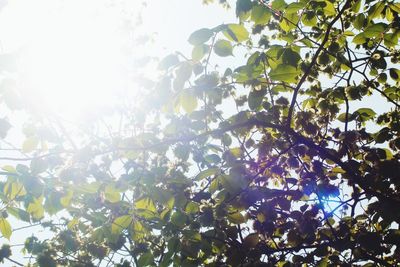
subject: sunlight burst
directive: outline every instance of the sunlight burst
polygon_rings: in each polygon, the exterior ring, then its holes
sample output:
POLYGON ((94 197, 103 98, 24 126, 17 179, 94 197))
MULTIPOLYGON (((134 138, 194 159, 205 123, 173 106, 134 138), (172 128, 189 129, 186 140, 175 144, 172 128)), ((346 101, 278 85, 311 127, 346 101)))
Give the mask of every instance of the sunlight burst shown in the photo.
POLYGON ((103 0, 77 1, 50 1, 46 0, 34 1, 24 1, 20 0, 7 6, 5 12, 9 23, 15 24, 7 27, 17 32, 8 33, 8 41, 14 37, 15 45, 19 46, 19 71, 23 79, 24 95, 41 106, 53 111, 73 113, 111 103, 118 92, 126 88, 130 81, 131 64, 128 59, 132 48, 132 35, 133 23, 122 12, 137 11, 138 4, 132 1, 127 9, 125 1, 120 2, 103 0), (26 40, 20 40, 23 35, 26 40))

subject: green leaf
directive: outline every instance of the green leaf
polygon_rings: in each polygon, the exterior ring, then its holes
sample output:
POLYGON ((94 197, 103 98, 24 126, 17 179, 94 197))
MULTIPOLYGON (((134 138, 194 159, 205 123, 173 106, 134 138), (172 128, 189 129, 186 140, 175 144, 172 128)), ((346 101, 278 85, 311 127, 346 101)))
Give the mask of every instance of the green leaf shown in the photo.
POLYGON ((78 218, 74 218, 68 222, 67 227, 69 230, 73 230, 75 227, 76 226, 79 224, 79 220, 78 218))
POLYGON ((370 8, 368 12, 369 14, 368 18, 370 19, 370 20, 378 17, 381 16, 382 13, 385 7, 385 2, 383 1, 378 1, 377 3, 370 8))
POLYGON ((171 218, 171 222, 175 225, 179 227, 182 227, 186 225, 187 217, 184 213, 179 210, 172 214, 171 218))
POLYGON ((395 81, 400 81, 400 70, 395 68, 390 68, 389 70, 389 74, 391 78, 395 81))
POLYGON ((366 38, 363 32, 358 34, 353 38, 352 42, 356 44, 360 44, 360 45, 365 43, 366 42, 366 38))
POLYGON ((199 181, 211 176, 218 174, 220 171, 220 169, 216 167, 212 167, 214 168, 210 168, 206 170, 200 172, 195 178, 196 181, 199 181))
POLYGON ((231 213, 227 216, 229 221, 234 224, 241 224, 246 222, 244 221, 246 221, 244 216, 239 212, 234 212, 236 213, 231 213))
POLYGON ((272 9, 279 11, 283 11, 284 9, 287 5, 284 0, 274 0, 271 5, 272 9))
POLYGON ((34 137, 30 137, 25 140, 22 146, 22 151, 25 153, 29 153, 35 150, 37 147, 39 143, 39 139, 37 137, 33 136, 34 137))
POLYGON ((297 24, 300 19, 300 17, 295 13, 291 13, 293 14, 286 14, 285 13, 284 18, 279 24, 283 31, 288 32, 291 30, 295 29, 297 24))
POLYGON ((179 63, 179 59, 178 59, 177 55, 173 54, 171 54, 163 58, 159 64, 158 68, 161 69, 167 70, 169 68, 179 63))
POLYGON ((186 206, 185 211, 186 213, 191 214, 196 214, 199 210, 200 204, 192 201, 190 201, 186 206))
POLYGON ((365 15, 362 13, 361 13, 357 15, 354 21, 353 25, 356 29, 360 30, 363 26, 365 21, 365 15))
POLYGON ((7 182, 4 187, 4 194, 9 198, 7 199, 13 200, 18 197, 26 195, 26 191, 23 184, 18 182, 13 182, 9 181, 11 182, 7 182))
POLYGON ((138 209, 143 210, 147 210, 151 212, 156 212, 157 210, 154 204, 153 200, 152 200, 149 198, 144 198, 135 202, 135 208, 138 209))
POLYGON ((30 222, 30 217, 29 213, 22 209, 11 207, 9 208, 7 208, 7 212, 16 218, 25 222, 30 222))
POLYGON ((147 266, 152 265, 154 261, 154 257, 152 253, 150 252, 148 252, 140 256, 140 258, 138 260, 138 266, 143 266, 143 267, 147 266))
POLYGON ((183 90, 181 94, 180 95, 180 104, 185 111, 185 112, 190 114, 191 113, 197 108, 197 99, 195 95, 189 90, 183 90))
POLYGON ((269 22, 271 18, 272 14, 266 7, 259 5, 254 5, 251 12, 251 20, 257 25, 263 25, 269 22))
POLYGON ((245 237, 243 241, 243 245, 247 248, 255 248, 259 242, 259 237, 258 233, 253 233, 251 234, 250 234, 246 237, 245 237))
POLYGON ((301 71, 294 67, 293 66, 280 64, 281 65, 278 65, 276 69, 271 70, 269 74, 270 79, 277 81, 281 81, 285 82, 292 83, 296 82, 296 77, 301 74, 301 71))
POLYGON ((43 196, 41 196, 41 197, 33 199, 33 202, 29 203, 28 207, 27 207, 26 211, 32 215, 32 217, 38 220, 44 217, 44 209, 42 204, 43 200, 43 196))
POLYGON ((331 171, 332 173, 336 173, 343 174, 347 172, 343 170, 343 169, 339 167, 335 167, 334 168, 333 167, 331 171))
POLYGON ((111 185, 107 185, 104 192, 105 194, 105 199, 112 203, 116 203, 116 202, 120 201, 120 193, 116 189, 115 187, 111 185))
MULTIPOLYGON (((365 29, 363 33, 365 37, 369 38, 378 37, 384 32, 387 26, 385 23, 377 23, 372 25, 365 28, 365 29)), ((354 43, 354 40, 353 41, 354 43)))
POLYGON ((297 13, 297 12, 305 7, 305 3, 303 2, 293 2, 295 3, 290 3, 285 9, 285 13, 288 14, 297 13))
POLYGON ((255 110, 259 107, 260 107, 263 101, 265 95, 267 91, 265 89, 257 90, 254 89, 250 91, 248 98, 248 103, 249 107, 251 110, 255 110))
POLYGON ((214 46, 214 52, 219 56, 224 57, 231 56, 232 54, 233 48, 230 42, 226 40, 217 40, 214 46))
POLYGON ((229 40, 238 42, 242 42, 248 39, 249 38, 249 34, 247 30, 243 25, 239 24, 226 24, 223 33, 229 40))
POLYGON ((192 59, 195 61, 199 61, 208 53, 210 49, 208 45, 202 44, 201 44, 193 47, 192 54, 192 59))
POLYGON ((7 121, 9 120, 2 118, 4 119, 0 119, 0 138, 4 138, 6 137, 8 132, 11 127, 11 124, 7 121))
POLYGON ((10 223, 4 218, 0 218, 0 232, 2 233, 3 237, 7 238, 9 241, 12 234, 12 229, 10 223))
POLYGON ((236 16, 242 18, 240 19, 244 19, 248 16, 245 16, 251 9, 253 5, 252 1, 250 0, 237 0, 236 5, 236 16))
POLYGON ((124 216, 117 217, 112 224, 111 229, 112 233, 114 234, 118 234, 122 232, 123 230, 128 228, 132 222, 132 216, 130 215, 122 215, 124 216))
POLYGON ((373 119, 375 117, 376 113, 375 111, 369 108, 361 108, 357 110, 354 112, 360 115, 359 116, 362 118, 362 121, 373 119))
POLYGON ((203 44, 209 40, 213 35, 214 34, 213 31, 207 28, 203 28, 196 31, 191 34, 188 40, 190 44, 195 45, 195 46, 203 44))
POLYGON ((60 202, 63 207, 65 208, 70 206, 73 195, 73 191, 71 190, 69 190, 66 195, 60 198, 60 202))
POLYGON ((387 33, 385 34, 384 35, 384 44, 389 47, 392 48, 396 46, 398 44, 399 34, 395 33, 387 33))
POLYGON ((326 5, 323 9, 325 14, 325 15, 330 16, 334 16, 336 13, 335 7, 334 7, 333 3, 329 1, 325 1, 326 5))

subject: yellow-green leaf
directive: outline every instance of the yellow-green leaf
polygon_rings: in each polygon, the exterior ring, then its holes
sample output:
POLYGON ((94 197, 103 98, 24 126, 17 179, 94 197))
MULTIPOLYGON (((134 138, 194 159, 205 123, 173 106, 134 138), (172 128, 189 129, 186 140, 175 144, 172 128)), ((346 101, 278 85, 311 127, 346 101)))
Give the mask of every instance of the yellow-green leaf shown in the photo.
POLYGON ((138 209, 147 210, 152 212, 156 212, 157 211, 153 201, 149 198, 144 198, 135 202, 135 208, 138 209))
POLYGON ((10 181, 6 183, 4 187, 4 194, 9 198, 7 199, 13 200, 18 197, 26 195, 26 191, 22 183, 16 182, 12 182, 10 181))
POLYGON ((197 99, 195 95, 188 90, 183 90, 181 94, 180 95, 180 104, 187 114, 188 113, 192 113, 197 107, 197 99))
POLYGON ((116 202, 120 201, 120 194, 113 186, 109 185, 105 187, 105 192, 104 190, 105 195, 105 199, 112 203, 116 203, 116 202))
POLYGON ((122 232, 123 230, 128 228, 132 222, 132 216, 130 215, 124 215, 115 219, 113 223, 112 222, 111 230, 113 234, 118 234, 122 232))
POLYGON ((223 33, 229 40, 238 42, 242 42, 248 39, 249 35, 248 31, 247 30, 243 25, 239 24, 228 24, 223 32, 223 33))
POLYGON ((44 209, 42 204, 43 200, 43 196, 40 196, 42 197, 36 199, 28 205, 27 212, 31 214, 33 217, 34 218, 38 220, 44 217, 44 209))
POLYGON ((4 218, 0 218, 0 231, 4 237, 10 240, 10 239, 12 232, 11 226, 9 222, 4 218))
POLYGON ((235 213, 228 214, 228 220, 232 223, 236 224, 240 224, 245 222, 245 219, 243 215, 239 212, 235 212, 235 213))
POLYGON ((296 82, 296 78, 301 72, 300 70, 294 67, 293 66, 280 64, 274 69, 270 71, 269 75, 272 80, 285 82, 292 83, 296 82))
POLYGON ((29 153, 35 150, 37 147, 39 143, 39 142, 38 138, 34 137, 28 137, 24 142, 22 146, 22 151, 25 153, 29 153))
POLYGON ((61 203, 63 207, 68 207, 70 206, 73 195, 73 191, 69 190, 66 195, 60 198, 60 203, 61 203))
POLYGON ((233 48, 230 42, 226 40, 217 40, 214 46, 214 52, 219 56, 224 57, 231 56, 232 54, 233 48))

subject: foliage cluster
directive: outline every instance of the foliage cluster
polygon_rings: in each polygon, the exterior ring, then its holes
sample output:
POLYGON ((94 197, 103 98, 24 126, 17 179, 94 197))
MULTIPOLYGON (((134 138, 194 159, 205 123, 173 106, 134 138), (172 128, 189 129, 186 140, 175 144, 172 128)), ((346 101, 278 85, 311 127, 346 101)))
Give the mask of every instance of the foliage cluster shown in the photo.
MULTIPOLYGON (((134 107, 127 105, 116 108, 113 115, 122 119, 118 126, 104 125, 104 117, 95 117, 83 128, 71 130, 60 122, 31 118, 24 126, 25 139, 21 152, 27 157, 19 164, 2 166, 0 232, 8 239, 13 233, 9 218, 40 225, 53 234, 53 238, 44 240, 32 234, 25 242, 24 253, 34 256, 33 266, 93 266, 110 263, 119 266, 393 266, 400 265, 400 162, 399 68, 400 4, 390 0, 328 0, 272 1, 238 0, 235 6, 238 22, 195 31, 188 40, 193 47, 192 55, 172 54, 160 61, 161 78, 156 81, 146 80, 142 89, 144 97, 136 100, 134 107), (221 70, 215 63, 231 62, 233 54, 240 65, 221 70)), ((18 100, 18 92, 12 81, 2 85, 1 104, 12 109, 25 107, 18 100)), ((5 141, 11 125, 4 119, 0 122, 1 134, 5 141)), ((0 249, 0 260, 11 259, 9 247, 0 249)))

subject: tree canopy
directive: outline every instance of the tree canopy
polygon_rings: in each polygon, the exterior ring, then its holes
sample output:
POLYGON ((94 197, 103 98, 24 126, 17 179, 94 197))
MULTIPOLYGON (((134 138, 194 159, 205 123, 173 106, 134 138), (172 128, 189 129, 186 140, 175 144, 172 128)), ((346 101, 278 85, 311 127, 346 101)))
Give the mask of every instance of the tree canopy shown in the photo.
MULTIPOLYGON (((174 53, 159 61, 159 78, 142 80, 141 98, 124 99, 110 112, 94 114, 86 125, 69 125, 35 113, 20 100, 17 81, 4 78, 1 90, 1 105, 12 113, 22 109, 29 115, 23 124, 22 158, 1 158, 12 163, 2 166, 0 189, 1 208, 0 233, 8 240, 17 230, 12 222, 18 221, 44 228, 50 237, 44 238, 37 232, 27 234, 23 252, 30 258, 28 263, 13 257, 15 251, 21 249, 5 242, 0 250, 0 260, 10 264, 46 267, 61 266, 254 266, 396 266, 400 264, 400 112, 400 69, 399 65, 400 3, 390 0, 325 0, 273 1, 239 0, 235 3, 219 2, 236 10, 237 22, 197 30, 187 37, 193 48, 192 55, 174 53)), ((6 134, 16 123, 4 117, 0 122, 0 135, 5 143, 11 136, 6 134)))

